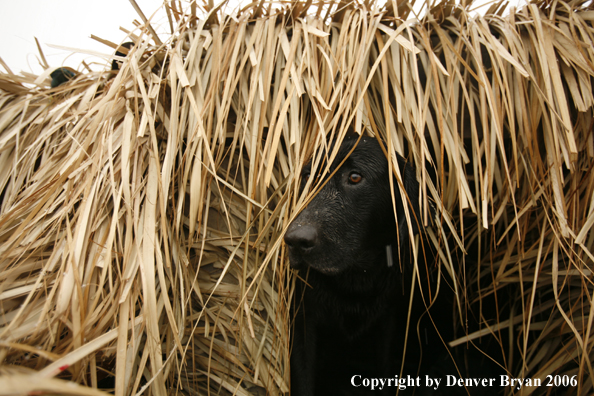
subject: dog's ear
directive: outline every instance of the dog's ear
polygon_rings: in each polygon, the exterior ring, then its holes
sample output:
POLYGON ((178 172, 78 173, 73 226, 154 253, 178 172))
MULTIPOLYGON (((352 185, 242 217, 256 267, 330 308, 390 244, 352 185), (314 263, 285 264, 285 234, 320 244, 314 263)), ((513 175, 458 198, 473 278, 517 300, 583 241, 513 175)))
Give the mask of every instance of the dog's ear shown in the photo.
MULTIPOLYGON (((404 200, 401 205, 398 205, 398 223, 399 233, 408 236, 408 227, 406 217, 404 210, 408 212, 411 222, 413 232, 413 236, 419 233, 419 228, 421 224, 421 220, 419 204, 419 183, 417 179, 415 170, 413 166, 407 162, 402 157, 398 157, 398 163, 402 179, 402 188, 404 186, 405 194, 408 199, 404 200)), ((400 192, 400 185, 395 179, 394 181, 395 195, 398 202, 402 199, 400 192)))
POLYGON ((422 222, 421 214, 419 206, 419 184, 414 167, 402 158, 398 158, 402 179, 401 185, 395 181, 395 195, 398 201, 397 215, 398 239, 401 263, 406 263, 410 262, 412 256, 410 254, 411 241, 419 232, 422 222), (404 187, 405 193, 407 199, 401 201, 400 186, 404 187), (410 219, 412 230, 411 236, 405 212, 407 211, 410 219))
MULTIPOLYGON (((404 210, 408 210, 412 225, 413 233, 415 235, 419 233, 419 228, 421 224, 421 218, 419 204, 419 189, 420 187, 417 179, 415 170, 412 165, 405 163, 403 173, 403 183, 406 194, 409 200, 403 203, 404 210)), ((406 224, 406 217, 404 216, 404 220, 406 224)))

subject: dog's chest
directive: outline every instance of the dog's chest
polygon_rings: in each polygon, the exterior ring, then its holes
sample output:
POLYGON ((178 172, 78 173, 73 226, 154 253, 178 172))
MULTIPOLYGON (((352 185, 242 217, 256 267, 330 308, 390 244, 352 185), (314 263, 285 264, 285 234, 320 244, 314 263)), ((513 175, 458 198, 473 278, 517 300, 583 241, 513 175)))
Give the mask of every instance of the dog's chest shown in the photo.
POLYGON ((311 290, 312 294, 309 304, 316 312, 316 321, 322 332, 333 333, 337 337, 351 341, 369 333, 372 337, 375 329, 389 326, 396 316, 395 311, 394 291, 384 286, 366 293, 356 293, 346 294, 321 288, 317 290, 311 290))

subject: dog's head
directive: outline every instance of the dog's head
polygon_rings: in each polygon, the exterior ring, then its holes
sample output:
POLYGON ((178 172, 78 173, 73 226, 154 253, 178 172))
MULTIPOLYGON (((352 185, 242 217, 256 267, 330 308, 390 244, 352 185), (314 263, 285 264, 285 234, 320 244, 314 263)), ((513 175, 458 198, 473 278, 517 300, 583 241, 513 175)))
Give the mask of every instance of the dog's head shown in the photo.
MULTIPOLYGON (((413 209, 409 212, 415 233, 417 221, 421 219, 418 214, 418 184, 413 168, 402 159, 398 158, 404 188, 409 199, 403 206, 398 182, 394 179, 395 212, 390 187, 391 174, 386 157, 375 138, 362 137, 360 141, 356 135, 345 138, 330 168, 330 177, 318 193, 289 226, 285 235, 291 266, 298 269, 308 266, 326 275, 337 275, 348 269, 368 270, 380 265, 389 265, 392 259, 385 246, 391 246, 395 257, 399 257, 399 253, 408 248, 410 235, 404 211, 411 202, 413 209)), ((322 169, 313 169, 310 164, 303 168, 301 178, 302 190, 309 178, 318 176, 322 169)))

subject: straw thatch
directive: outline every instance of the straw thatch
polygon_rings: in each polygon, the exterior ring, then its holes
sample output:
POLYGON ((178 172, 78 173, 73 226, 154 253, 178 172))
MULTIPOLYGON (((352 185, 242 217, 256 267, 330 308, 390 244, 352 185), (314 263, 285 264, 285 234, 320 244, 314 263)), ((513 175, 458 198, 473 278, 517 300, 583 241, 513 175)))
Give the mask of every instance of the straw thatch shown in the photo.
MULTIPOLYGON (((593 391, 592 349, 594 232, 593 115, 594 10, 588 2, 535 2, 515 10, 496 3, 482 16, 471 16, 470 9, 445 0, 431 7, 422 19, 413 18, 410 3, 389 1, 382 9, 371 3, 255 3, 229 17, 215 7, 165 3, 172 35, 159 38, 146 18, 129 37, 136 43, 117 73, 83 71, 70 81, 50 90, 50 67, 41 75, 0 73, 0 396, 41 391, 54 394, 104 395, 94 388, 115 388, 115 395, 150 394, 280 394, 289 390, 290 310, 294 280, 281 243, 284 229, 306 198, 298 195, 298 170, 331 138, 342 138, 348 126, 382 137, 390 154, 401 153, 415 163, 422 186, 423 222, 429 224, 428 200, 437 208, 437 224, 427 232, 439 250, 438 264, 454 283, 460 300, 455 311, 463 325, 467 317, 479 318, 480 327, 452 344, 498 341, 505 368, 515 377, 545 378, 548 374, 577 375, 573 394, 586 395, 593 391), (497 310, 483 310, 482 301, 496 301, 497 310), (427 169, 435 167, 437 177, 432 179, 427 169)), ((528 387, 522 394, 544 394, 552 389, 528 387)))

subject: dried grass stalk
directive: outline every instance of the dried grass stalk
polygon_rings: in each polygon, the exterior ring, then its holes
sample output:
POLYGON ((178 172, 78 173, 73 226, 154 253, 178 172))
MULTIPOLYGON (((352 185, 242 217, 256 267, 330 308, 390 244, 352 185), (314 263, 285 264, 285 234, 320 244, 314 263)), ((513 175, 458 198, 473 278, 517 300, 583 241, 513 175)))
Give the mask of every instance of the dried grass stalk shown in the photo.
MULTIPOLYGON (((253 4, 229 17, 219 7, 191 5, 186 11, 176 2, 165 3, 173 33, 169 39, 157 38, 148 20, 129 36, 136 42, 118 73, 83 73, 58 88, 49 89, 49 68, 39 76, 12 73, 0 74, 0 363, 0 395, 39 391, 85 395, 98 394, 104 378, 114 376, 115 395, 132 395, 147 389, 152 394, 280 394, 288 391, 289 328, 294 279, 281 244, 284 229, 308 197, 298 195, 298 172, 309 158, 321 162, 321 150, 330 139, 342 139, 349 125, 382 137, 396 172, 395 153, 405 155, 416 164, 422 191, 423 223, 430 223, 429 199, 438 210, 438 224, 430 233, 439 261, 459 292, 458 310, 462 318, 473 311, 482 321, 482 329, 452 343, 477 342, 485 336, 500 342, 507 370, 516 377, 544 378, 549 374, 577 374, 576 395, 592 393, 593 250, 594 245, 593 110, 593 11, 587 2, 536 2, 506 13, 503 3, 494 4, 485 16, 470 16, 471 3, 464 7, 445 1, 433 5, 421 20, 410 18, 412 3, 390 2, 382 9, 371 3, 292 3, 277 9, 270 3, 253 4), (505 303, 493 318, 481 309, 481 302, 492 295, 505 303), (435 167, 437 179, 430 178, 429 169, 435 167)), ((542 388, 526 388, 523 394, 544 393, 542 388)))

